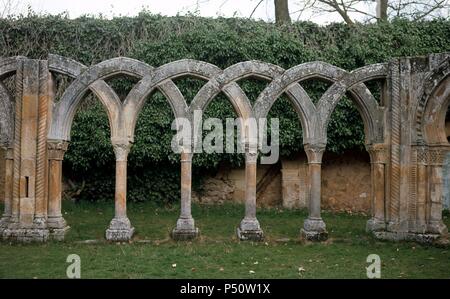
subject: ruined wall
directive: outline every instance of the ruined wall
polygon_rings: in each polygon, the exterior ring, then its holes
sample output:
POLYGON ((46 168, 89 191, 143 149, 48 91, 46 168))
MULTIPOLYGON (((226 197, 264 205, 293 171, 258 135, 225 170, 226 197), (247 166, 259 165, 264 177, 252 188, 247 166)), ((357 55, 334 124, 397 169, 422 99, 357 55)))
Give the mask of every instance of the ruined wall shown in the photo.
POLYGON ((356 152, 352 152, 344 155, 334 155, 325 153, 323 162, 322 181, 322 207, 329 210, 358 212, 369 213, 370 211, 371 182, 370 171, 370 159, 367 153, 356 152))
MULTIPOLYGON (((369 213, 370 209, 370 196, 371 186, 369 157, 367 153, 352 152, 340 155, 325 154, 323 163, 322 176, 322 197, 323 209, 337 211, 345 211, 369 213)), ((306 156, 303 154, 294 159, 286 159, 282 161, 282 168, 278 170, 278 174, 272 177, 270 182, 263 192, 257 192, 257 206, 278 206, 282 205, 287 208, 307 208, 307 186, 308 182, 307 171, 308 167, 306 156)), ((245 193, 244 169, 234 169, 223 167, 215 176, 206 178, 200 192, 194 192, 194 201, 205 203, 220 203, 229 202, 244 203, 245 193)), ((270 167, 270 165, 258 165, 257 179, 259 184, 270 167)))
MULTIPOLYGON (((236 168, 222 167, 215 176, 210 176, 205 179, 201 187, 197 191, 193 191, 193 200, 197 202, 206 203, 214 203, 219 204, 227 202, 241 203, 245 203, 245 173, 244 168, 236 168)), ((282 204, 281 190, 282 188, 281 177, 281 173, 278 171, 269 181, 263 192, 257 192, 257 204, 260 206, 274 206, 282 204)), ((257 182, 260 184, 264 176, 270 168, 270 165, 259 165, 257 172, 257 182)))

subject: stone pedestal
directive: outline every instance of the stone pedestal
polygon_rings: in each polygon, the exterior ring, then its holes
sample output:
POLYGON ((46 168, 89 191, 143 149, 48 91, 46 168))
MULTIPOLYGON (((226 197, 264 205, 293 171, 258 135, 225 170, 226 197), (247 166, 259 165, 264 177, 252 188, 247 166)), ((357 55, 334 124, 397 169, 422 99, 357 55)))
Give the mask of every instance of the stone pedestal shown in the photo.
POLYGON ((11 241, 24 243, 39 242, 46 242, 49 238, 50 234, 47 225, 46 220, 37 218, 30 224, 25 224, 14 217, 11 217, 10 221, 7 228, 3 232, 2 237, 7 240, 11 241))
POLYGON ((240 240, 260 241, 264 240, 264 234, 261 228, 260 227, 259 221, 255 218, 244 218, 241 222, 239 227, 237 229, 237 235, 240 240))
POLYGON ((194 219, 191 217, 189 218, 179 218, 177 221, 176 227, 173 229, 172 233, 172 237, 173 239, 178 241, 191 240, 196 238, 199 236, 199 232, 198 228, 195 227, 195 223, 194 219))
POLYGON ((108 241, 119 242, 125 242, 131 240, 135 230, 131 225, 131 223, 129 219, 125 217, 121 217, 123 218, 113 218, 108 229, 106 231, 106 238, 108 241))
POLYGON ((300 232, 301 236, 302 239, 310 241, 325 241, 328 237, 328 233, 326 230, 326 226, 324 222, 321 218, 316 219, 312 218, 309 218, 305 220, 304 225, 300 232))

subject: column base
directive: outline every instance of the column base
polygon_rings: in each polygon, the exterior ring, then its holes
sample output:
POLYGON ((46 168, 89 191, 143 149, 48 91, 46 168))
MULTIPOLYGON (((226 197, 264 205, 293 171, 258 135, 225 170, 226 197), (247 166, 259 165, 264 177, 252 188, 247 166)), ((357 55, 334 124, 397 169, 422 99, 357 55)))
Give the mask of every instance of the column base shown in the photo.
POLYGON ((70 227, 67 224, 65 220, 62 216, 49 216, 47 222, 48 227, 50 232, 50 238, 53 240, 59 241, 63 241, 65 237, 65 234, 69 231, 70 227))
POLYGON ((1 236, 3 231, 7 228, 8 228, 9 222, 10 224, 10 218, 12 218, 8 215, 9 216, 3 215, 1 219, 0 220, 0 236, 1 236))
POLYGON ((446 237, 442 235, 438 234, 428 233, 423 233, 401 232, 376 231, 372 233, 376 238, 381 240, 396 241, 411 241, 424 244, 431 244, 436 243, 442 240, 446 239, 446 237))
POLYGON ((252 219, 248 218, 244 218, 241 222, 239 227, 237 229, 237 236, 240 240, 245 241, 245 240, 256 241, 263 241, 264 239, 264 234, 261 228, 260 227, 259 221, 255 218, 252 219))
POLYGON ((328 236, 328 232, 326 230, 326 226, 324 222, 321 218, 307 218, 304 223, 304 227, 300 230, 301 239, 309 241, 323 241, 327 240, 328 236))
POLYGON ((125 242, 131 240, 135 230, 131 225, 131 224, 130 220, 126 217, 122 218, 113 218, 108 229, 107 228, 105 236, 108 241, 117 242, 125 242))
POLYGON ((444 235, 448 234, 448 230, 445 224, 441 221, 430 221, 430 222, 427 227, 427 232, 434 234, 443 235, 444 235))
POLYGON ((366 226, 366 231, 368 232, 381 231, 385 231, 386 229, 386 224, 385 222, 375 218, 372 218, 368 220, 366 226))
POLYGON ((7 228, 4 229, 2 235, 2 239, 11 241, 16 242, 26 243, 37 242, 44 242, 48 241, 49 237, 49 231, 39 219, 30 227, 20 227, 20 223, 13 221, 11 221, 7 228))
POLYGON ((180 218, 177 220, 177 224, 176 226, 173 230, 171 236, 173 240, 180 241, 193 240, 199 236, 199 229, 195 227, 195 222, 193 218, 180 218))

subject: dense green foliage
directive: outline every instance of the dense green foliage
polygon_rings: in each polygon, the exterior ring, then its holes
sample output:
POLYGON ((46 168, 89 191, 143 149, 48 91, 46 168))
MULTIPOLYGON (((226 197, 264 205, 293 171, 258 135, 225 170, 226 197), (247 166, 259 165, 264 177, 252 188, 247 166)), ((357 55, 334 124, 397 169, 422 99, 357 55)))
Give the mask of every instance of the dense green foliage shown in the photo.
MULTIPOLYGON (((110 20, 87 17, 71 20, 61 16, 38 17, 32 15, 25 18, 0 20, 0 44, 2 56, 20 55, 45 59, 49 52, 73 58, 87 65, 91 65, 115 56, 126 56, 142 60, 153 66, 157 66, 179 59, 189 58, 206 61, 223 68, 238 62, 254 59, 272 63, 287 68, 309 61, 322 60, 349 70, 369 64, 388 61, 391 57, 417 55, 450 50, 450 21, 442 20, 414 23, 400 19, 390 23, 349 26, 338 24, 321 27, 312 23, 300 22, 288 27, 277 27, 272 24, 241 19, 208 19, 196 17, 164 17, 143 13, 134 18, 123 17, 110 20)), ((144 107, 137 124, 135 144, 129 158, 130 200, 173 200, 178 198, 178 157, 171 152, 170 141, 174 132, 169 128, 173 117, 167 103, 161 94, 155 93, 144 107)), ((109 129, 106 115, 97 101, 87 101, 76 117, 72 132, 72 143, 66 156, 65 173, 75 181, 84 180, 88 183, 79 195, 83 198, 98 198, 100 194, 106 198, 112 198, 114 170, 114 158, 109 139, 109 129)), ((361 118, 351 101, 345 97, 339 104, 329 125, 328 150, 338 153, 348 149, 364 149, 364 130, 361 118)), ((301 128, 295 112, 286 99, 282 97, 271 110, 271 116, 280 117, 282 156, 290 156, 302 150, 301 128)), ((197 155, 194 160, 194 171, 214 170, 221 162, 229 162, 236 166, 242 163, 241 155, 197 155)), ((235 116, 231 105, 221 95, 212 102, 205 115, 222 118, 235 116)), ((204 82, 191 79, 181 79, 176 82, 189 102, 204 82)), ((239 82, 252 102, 267 83, 249 79, 239 82)), ((305 88, 315 100, 319 98, 327 85, 315 82, 305 82, 305 88)), ((125 80, 111 82, 120 95, 124 95, 134 80, 125 80)), ((377 94, 377 84, 372 84, 371 89, 377 94)))

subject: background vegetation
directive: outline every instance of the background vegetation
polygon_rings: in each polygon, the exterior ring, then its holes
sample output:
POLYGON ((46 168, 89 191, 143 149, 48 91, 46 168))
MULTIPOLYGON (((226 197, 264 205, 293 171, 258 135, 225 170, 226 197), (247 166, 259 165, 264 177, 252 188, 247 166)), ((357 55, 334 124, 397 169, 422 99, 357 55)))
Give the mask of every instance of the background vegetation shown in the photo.
MULTIPOLYGON (((300 22, 287 26, 280 26, 244 19, 210 19, 191 16, 185 17, 164 17, 143 12, 137 18, 122 17, 109 20, 99 18, 85 17, 72 20, 62 16, 36 16, 32 14, 19 18, 0 19, 0 40, 1 56, 23 55, 32 58, 46 58, 49 52, 72 58, 87 65, 91 65, 115 56, 127 56, 141 60, 155 67, 179 59, 189 58, 206 61, 223 68, 242 61, 255 59, 276 64, 284 68, 289 68, 308 61, 322 60, 345 69, 350 70, 369 64, 389 61, 391 57, 418 55, 450 51, 450 20, 414 22, 399 19, 391 22, 349 26, 342 24, 334 24, 324 27, 308 22, 300 22)), ((170 141, 173 135, 170 126, 173 117, 166 101, 161 94, 155 92, 145 106, 138 121, 135 142, 129 158, 129 200, 173 201, 179 198, 179 170, 178 157, 171 152, 170 141)), ((77 114, 72 132, 72 141, 65 159, 65 174, 76 191, 71 196, 80 199, 113 199, 114 156, 110 143, 107 117, 100 104, 90 95, 77 114)), ((344 99, 338 106, 329 127, 329 141, 327 149, 338 154, 350 149, 364 150, 364 133, 362 121, 357 111, 349 99, 344 99)), ((272 109, 271 116, 280 117, 282 155, 286 157, 294 155, 302 150, 301 128, 295 112, 286 99, 282 98, 272 109)), ((244 162, 240 155, 218 155, 197 155, 194 160, 194 172, 214 171, 220 163, 230 163, 236 166, 244 162)), ((220 95, 210 104, 206 115, 222 118, 235 116, 232 106, 220 95)), ((189 102, 204 82, 192 79, 181 79, 176 83, 189 102)), ((253 102, 267 83, 249 79, 239 83, 253 102)), ((115 79, 110 82, 120 95, 124 95, 136 81, 127 78, 119 80, 115 79)), ((306 81, 304 86, 314 99, 318 99, 328 85, 306 81)), ((374 94, 378 94, 378 86, 375 82, 370 87, 374 94)), ((66 79, 57 78, 61 86, 65 86, 66 79)), ((196 184, 201 176, 194 175, 196 184)))

